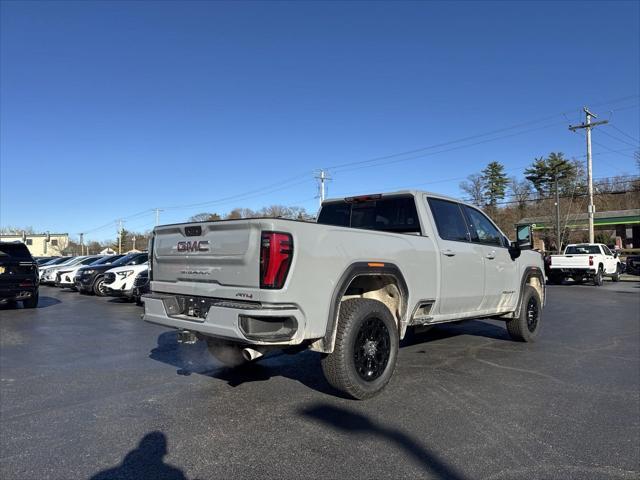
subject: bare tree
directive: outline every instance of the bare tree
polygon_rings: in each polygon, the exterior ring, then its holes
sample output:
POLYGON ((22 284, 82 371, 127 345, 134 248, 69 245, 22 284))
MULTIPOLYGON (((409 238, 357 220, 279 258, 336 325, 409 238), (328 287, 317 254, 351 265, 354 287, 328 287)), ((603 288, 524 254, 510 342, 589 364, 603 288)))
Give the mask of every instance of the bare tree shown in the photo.
POLYGON ((260 216, 259 212, 254 212, 253 210, 246 208, 235 208, 229 212, 225 217, 225 219, 233 219, 252 218, 258 216, 260 216))
POLYGON ((189 218, 188 221, 193 222, 215 221, 221 219, 220 215, 216 213, 203 212, 194 215, 189 218))
POLYGON ((519 209, 524 209, 527 201, 531 199, 532 193, 532 186, 530 182, 526 180, 518 180, 515 176, 510 179, 509 187, 511 195, 513 201, 517 202, 519 209))
POLYGON ((271 205, 261 209, 260 214, 261 216, 275 218, 290 218, 290 208, 282 205, 271 205))
POLYGON ((469 196, 470 202, 479 207, 484 206, 484 199, 485 181, 482 174, 473 174, 468 176, 466 181, 464 181, 459 184, 459 188, 469 196))
POLYGON ((20 235, 24 233, 28 235, 36 234, 33 228, 29 226, 25 227, 9 226, 4 227, 0 228, 0 234, 11 235, 20 235))

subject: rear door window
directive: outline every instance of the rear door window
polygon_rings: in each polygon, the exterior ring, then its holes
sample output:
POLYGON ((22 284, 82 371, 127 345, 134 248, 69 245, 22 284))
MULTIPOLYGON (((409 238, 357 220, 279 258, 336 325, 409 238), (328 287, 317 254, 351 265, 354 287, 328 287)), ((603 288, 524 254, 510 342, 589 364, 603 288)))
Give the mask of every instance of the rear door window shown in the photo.
POLYGON ((445 200, 433 198, 429 198, 428 202, 434 218, 439 236, 444 240, 461 241, 467 242, 470 240, 465 219, 458 203, 445 200))

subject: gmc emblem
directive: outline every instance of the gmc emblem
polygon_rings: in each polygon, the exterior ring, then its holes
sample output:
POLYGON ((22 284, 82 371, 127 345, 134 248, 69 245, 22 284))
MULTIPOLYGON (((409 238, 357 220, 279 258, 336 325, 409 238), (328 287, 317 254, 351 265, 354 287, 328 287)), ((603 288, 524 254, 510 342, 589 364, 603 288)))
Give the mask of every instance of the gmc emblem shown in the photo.
POLYGON ((209 251, 209 241, 204 240, 202 241, 181 241, 177 243, 177 252, 205 252, 209 251))

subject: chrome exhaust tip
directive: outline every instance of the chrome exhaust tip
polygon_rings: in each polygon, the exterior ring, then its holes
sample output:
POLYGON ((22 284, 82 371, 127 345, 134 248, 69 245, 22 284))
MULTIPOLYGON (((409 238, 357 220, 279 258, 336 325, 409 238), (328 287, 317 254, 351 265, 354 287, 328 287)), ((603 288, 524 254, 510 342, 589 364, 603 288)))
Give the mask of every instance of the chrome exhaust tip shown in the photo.
POLYGON ((242 351, 243 358, 247 361, 253 361, 263 356, 263 352, 250 348, 244 348, 242 351))

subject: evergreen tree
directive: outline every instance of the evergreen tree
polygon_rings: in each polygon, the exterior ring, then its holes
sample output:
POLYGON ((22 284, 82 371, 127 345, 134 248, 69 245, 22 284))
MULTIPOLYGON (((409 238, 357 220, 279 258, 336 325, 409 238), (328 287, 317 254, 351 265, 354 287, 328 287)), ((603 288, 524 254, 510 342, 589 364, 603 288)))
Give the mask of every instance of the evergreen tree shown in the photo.
POLYGON ((482 172, 482 178, 484 182, 483 196, 486 204, 492 207, 495 207, 498 201, 504 199, 509 180, 504 171, 504 166, 498 162, 492 161, 482 172))
POLYGON ((525 178, 531 182, 539 197, 545 197, 547 185, 549 180, 548 175, 548 170, 546 160, 542 157, 534 158, 534 161, 531 166, 524 170, 525 178))
POLYGON ((572 195, 582 188, 584 177, 584 172, 581 162, 575 160, 571 161, 564 158, 563 153, 559 152, 552 152, 546 159, 542 158, 535 158, 531 166, 524 170, 525 178, 531 182, 540 197, 551 195, 554 191, 554 186, 557 175, 561 195, 572 195))

